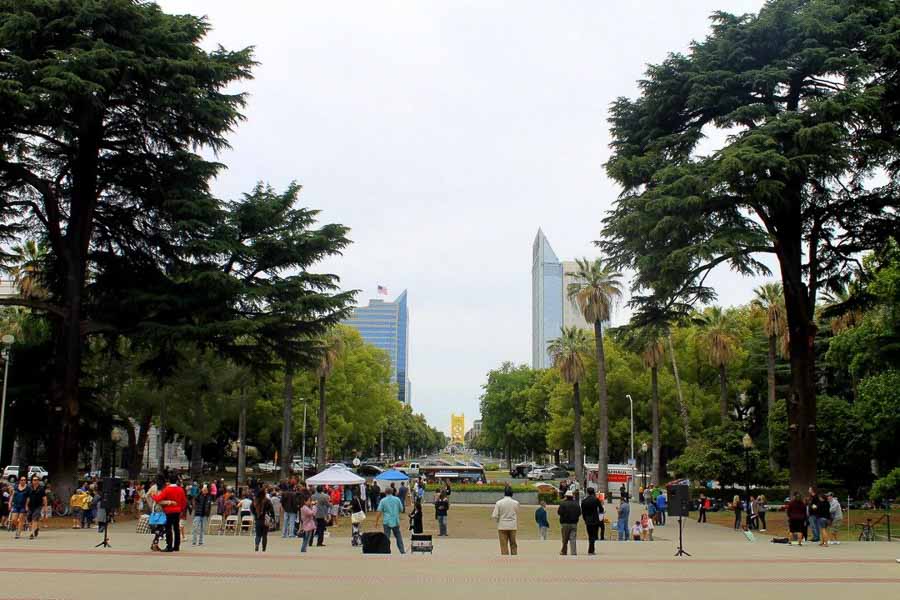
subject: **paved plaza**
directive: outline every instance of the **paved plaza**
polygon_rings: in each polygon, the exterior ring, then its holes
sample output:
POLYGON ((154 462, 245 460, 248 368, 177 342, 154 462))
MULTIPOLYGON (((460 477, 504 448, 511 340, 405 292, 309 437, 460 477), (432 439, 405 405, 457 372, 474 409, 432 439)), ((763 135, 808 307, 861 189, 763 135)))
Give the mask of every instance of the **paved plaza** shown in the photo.
POLYGON ((585 556, 586 543, 579 543, 579 557, 561 557, 557 540, 520 539, 518 557, 499 557, 497 542, 485 539, 435 539, 434 555, 362 556, 345 538, 329 537, 325 547, 300 555, 298 542, 272 536, 267 554, 252 552, 252 537, 209 536, 204 547, 191 547, 189 538, 178 555, 149 552, 150 536, 135 534, 132 522, 112 527, 111 549, 93 548, 100 538, 95 532, 56 529, 42 532, 38 540, 15 540, 5 533, 0 540, 0 598, 59 598, 135 600, 146 598, 297 597, 299 593, 320 592, 331 598, 411 598, 433 600, 448 598, 507 598, 519 600, 558 597, 561 593, 582 594, 637 592, 641 597, 678 599, 795 597, 799 594, 821 594, 829 598, 900 598, 900 543, 847 543, 825 549, 811 546, 799 548, 768 543, 767 538, 751 543, 726 528, 686 522, 685 546, 693 557, 674 558, 676 529, 670 526, 657 530, 664 539, 651 543, 601 542, 598 556, 585 556))

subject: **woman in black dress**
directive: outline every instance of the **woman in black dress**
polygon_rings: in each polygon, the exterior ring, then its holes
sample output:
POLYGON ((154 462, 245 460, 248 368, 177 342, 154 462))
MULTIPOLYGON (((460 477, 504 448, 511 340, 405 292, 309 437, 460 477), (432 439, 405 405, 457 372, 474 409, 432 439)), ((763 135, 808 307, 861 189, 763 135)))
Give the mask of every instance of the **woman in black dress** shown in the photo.
POLYGON ((421 502, 421 498, 417 497, 415 500, 414 508, 410 516, 410 527, 413 533, 418 534, 423 533, 423 511, 421 502))
POLYGON ((267 548, 267 538, 269 529, 275 522, 274 508, 271 502, 267 496, 264 488, 260 487, 257 492, 254 500, 251 505, 251 511, 255 521, 255 551, 259 551, 261 543, 263 553, 267 548))

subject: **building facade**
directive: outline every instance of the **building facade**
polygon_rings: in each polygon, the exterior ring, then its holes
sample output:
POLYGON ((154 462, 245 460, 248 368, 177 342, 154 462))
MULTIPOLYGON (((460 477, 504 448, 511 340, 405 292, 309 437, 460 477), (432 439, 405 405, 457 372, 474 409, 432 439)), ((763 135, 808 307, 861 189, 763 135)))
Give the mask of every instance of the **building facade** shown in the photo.
POLYGON ((407 291, 406 290, 391 303, 380 299, 370 299, 368 306, 355 308, 350 318, 342 323, 358 330, 365 341, 387 352, 390 357, 392 373, 392 381, 396 383, 398 388, 398 399, 405 404, 411 404, 411 383, 408 376, 409 354, 409 320, 407 291))
POLYGON ((570 275, 577 270, 577 264, 573 261, 560 261, 543 232, 539 228, 533 246, 532 287, 532 369, 548 369, 552 364, 547 348, 547 343, 559 336, 561 328, 574 326, 592 331, 592 326, 587 323, 578 309, 566 296, 566 285, 572 281, 570 275))

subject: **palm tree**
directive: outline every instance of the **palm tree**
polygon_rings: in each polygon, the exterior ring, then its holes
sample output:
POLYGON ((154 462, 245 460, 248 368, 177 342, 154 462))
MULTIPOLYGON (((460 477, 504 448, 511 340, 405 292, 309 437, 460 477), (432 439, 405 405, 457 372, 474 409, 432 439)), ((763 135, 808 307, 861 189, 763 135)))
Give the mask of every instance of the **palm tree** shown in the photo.
POLYGON ((734 358, 736 342, 731 333, 731 324, 725 312, 719 307, 709 307, 700 320, 704 329, 703 336, 706 343, 707 357, 711 364, 718 369, 720 388, 720 417, 723 425, 727 423, 728 417, 728 398, 726 366, 734 358))
POLYGON ((584 355, 589 349, 589 340, 586 331, 574 327, 561 329, 561 336, 548 342, 548 352, 555 367, 565 381, 573 386, 573 411, 574 415, 573 430, 573 458, 575 465, 576 477, 579 482, 584 481, 584 473, 583 446, 581 422, 582 410, 580 392, 580 383, 585 375, 585 366, 584 355))
POLYGON ((22 244, 18 244, 12 247, 14 266, 8 269, 19 292, 23 298, 40 298, 45 296, 41 283, 47 252, 46 246, 33 240, 27 240, 22 244))
POLYGON ((661 449, 659 403, 658 382, 658 371, 665 358, 665 351, 661 338, 654 336, 647 340, 641 353, 643 365, 651 370, 651 399, 652 455, 651 481, 655 483, 661 483, 660 470, 660 455, 661 449))
POLYGON ((320 349, 320 358, 316 371, 319 381, 319 426, 317 446, 317 465, 319 469, 324 468, 326 459, 327 439, 326 425, 327 421, 326 396, 326 382, 343 350, 343 339, 338 332, 333 331, 321 340, 320 349))
POLYGON ((593 324, 595 339, 595 347, 598 375, 599 414, 598 435, 599 442, 598 471, 598 483, 601 492, 607 492, 608 472, 608 395, 602 323, 610 320, 613 307, 622 295, 620 280, 621 274, 613 270, 598 258, 592 261, 586 258, 576 260, 577 270, 569 276, 574 280, 567 287, 567 297, 579 309, 587 322, 593 324))
MULTIPOLYGON (((755 290, 755 297, 752 301, 752 305, 757 309, 765 312, 764 331, 768 341, 767 376, 768 397, 767 410, 769 415, 773 414, 776 394, 775 364, 779 338, 783 340, 787 338, 786 317, 782 285, 778 282, 765 284, 755 290)), ((774 445, 769 443, 769 460, 770 466, 774 471, 778 467, 774 452, 774 445)))

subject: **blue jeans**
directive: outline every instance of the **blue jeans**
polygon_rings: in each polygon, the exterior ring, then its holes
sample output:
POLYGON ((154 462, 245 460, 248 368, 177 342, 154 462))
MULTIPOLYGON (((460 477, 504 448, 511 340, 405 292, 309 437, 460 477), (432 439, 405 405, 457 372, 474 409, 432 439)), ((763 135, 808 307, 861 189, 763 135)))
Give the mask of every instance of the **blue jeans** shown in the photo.
POLYGON ((284 519, 282 525, 282 538, 292 538, 296 537, 295 532, 296 523, 297 523, 298 514, 296 513, 284 512, 284 519))
POLYGON ((383 532, 389 539, 392 532, 396 540, 396 544, 400 554, 405 554, 405 551, 400 527, 398 526, 389 527, 389 526, 383 524, 383 532))
POLYGON ((814 516, 809 516, 808 519, 809 528, 810 528, 811 541, 816 542, 820 541, 820 536, 818 519, 814 516))
POLYGON ((627 521, 617 520, 618 541, 628 541, 629 537, 628 523, 627 521))
POLYGON ((199 536, 199 544, 203 546, 205 532, 207 528, 209 517, 201 516, 194 516, 192 524, 192 545, 196 545, 198 541, 198 534, 199 536))
POLYGON ((439 536, 447 536, 447 516, 445 515, 443 516, 437 516, 436 518, 438 522, 439 526, 439 536))
POLYGON ((301 534, 302 541, 301 552, 305 553, 310 545, 315 534, 315 530, 311 530, 309 531, 302 531, 301 534))

